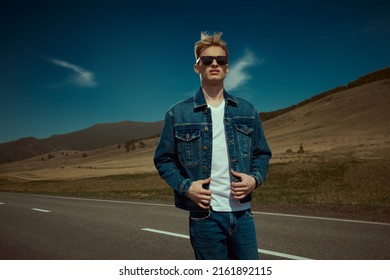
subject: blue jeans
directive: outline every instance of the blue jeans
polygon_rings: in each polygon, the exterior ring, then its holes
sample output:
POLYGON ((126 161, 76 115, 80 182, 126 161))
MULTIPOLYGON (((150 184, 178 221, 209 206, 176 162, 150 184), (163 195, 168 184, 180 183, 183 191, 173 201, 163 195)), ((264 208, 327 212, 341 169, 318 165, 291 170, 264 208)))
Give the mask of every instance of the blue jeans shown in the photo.
POLYGON ((247 260, 255 260, 259 259, 258 252, 255 226, 253 216, 250 209, 242 211, 234 212, 218 212, 211 210, 208 212, 190 212, 189 222, 190 224, 190 239, 197 260, 226 260, 230 259, 247 260))

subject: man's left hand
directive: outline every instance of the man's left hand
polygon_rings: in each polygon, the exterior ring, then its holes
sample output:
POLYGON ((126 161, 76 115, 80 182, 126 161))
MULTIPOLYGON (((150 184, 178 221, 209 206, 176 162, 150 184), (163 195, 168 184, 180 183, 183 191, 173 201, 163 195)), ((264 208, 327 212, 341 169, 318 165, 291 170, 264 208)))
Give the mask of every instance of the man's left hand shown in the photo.
POLYGON ((256 187, 256 182, 255 178, 247 174, 243 173, 239 173, 232 170, 231 169, 232 176, 238 179, 238 181, 236 182, 232 182, 231 185, 231 191, 234 199, 240 200, 244 198, 253 191, 256 187))

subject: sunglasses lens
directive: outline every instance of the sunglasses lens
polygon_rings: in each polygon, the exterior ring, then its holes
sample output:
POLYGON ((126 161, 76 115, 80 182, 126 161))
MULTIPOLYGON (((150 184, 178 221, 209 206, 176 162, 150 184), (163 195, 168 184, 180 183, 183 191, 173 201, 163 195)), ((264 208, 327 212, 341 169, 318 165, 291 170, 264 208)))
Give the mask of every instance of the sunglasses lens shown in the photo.
POLYGON ((214 57, 210 56, 203 56, 205 57, 201 57, 202 63, 207 66, 212 64, 212 63, 214 59, 214 57))
POLYGON ((216 62, 220 65, 226 65, 227 63, 227 58, 224 56, 220 56, 216 58, 216 62))
POLYGON ((216 60, 217 64, 222 65, 226 65, 227 63, 227 57, 225 56, 203 56, 199 59, 201 59, 203 65, 209 66, 210 65, 213 63, 214 59, 216 60))

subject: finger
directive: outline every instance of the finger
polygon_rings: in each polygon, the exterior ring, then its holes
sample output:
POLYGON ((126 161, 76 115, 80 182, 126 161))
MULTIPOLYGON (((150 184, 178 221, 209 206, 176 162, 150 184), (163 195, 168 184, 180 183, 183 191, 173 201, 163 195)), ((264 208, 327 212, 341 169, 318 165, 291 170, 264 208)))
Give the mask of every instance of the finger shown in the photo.
POLYGON ((232 190, 231 192, 232 194, 237 196, 241 195, 245 195, 249 192, 248 191, 244 189, 239 189, 241 190, 232 190))
POLYGON ((247 185, 245 183, 241 182, 233 182, 231 185, 231 189, 233 189, 237 191, 240 190, 246 189, 247 185))
POLYGON ((210 201, 208 200, 200 200, 198 203, 198 205, 202 207, 204 209, 208 209, 210 204, 210 201))
POLYGON ((232 191, 232 195, 234 199, 239 199, 244 196, 244 193, 242 192, 237 192, 233 193, 232 191))
POLYGON ((232 170, 231 169, 231 173, 233 177, 233 182, 239 182, 243 180, 242 174, 243 176, 243 174, 236 172, 232 170))
POLYGON ((201 204, 203 203, 198 203, 198 206, 203 209, 209 209, 209 206, 205 205, 201 204))
POLYGON ((233 170, 231 170, 232 175, 236 177, 241 178, 242 176, 242 174, 237 172, 233 170))
POLYGON ((210 200, 204 199, 199 202, 206 206, 208 206, 210 204, 210 200))
POLYGON ((211 199, 211 195, 207 195, 203 194, 201 195, 199 195, 198 198, 202 200, 205 200, 210 201, 211 199))
POLYGON ((232 181, 231 186, 237 188, 246 186, 245 185, 245 183, 241 181, 237 182, 233 182, 232 181))
POLYGON ((204 185, 205 184, 209 184, 211 181, 211 177, 209 177, 209 178, 201 180, 199 180, 200 183, 204 185))
POLYGON ((207 189, 203 189, 199 191, 199 195, 205 196, 208 197, 210 197, 211 199, 212 191, 207 189))
POLYGON ((231 170, 231 173, 235 176, 239 176, 239 173, 233 170, 231 170))
POLYGON ((232 191, 231 193, 235 196, 243 195, 247 192, 243 191, 239 190, 241 191, 232 191))
POLYGON ((241 188, 233 188, 231 189, 231 193, 234 195, 245 195, 249 193, 250 191, 250 189, 245 187, 241 188))

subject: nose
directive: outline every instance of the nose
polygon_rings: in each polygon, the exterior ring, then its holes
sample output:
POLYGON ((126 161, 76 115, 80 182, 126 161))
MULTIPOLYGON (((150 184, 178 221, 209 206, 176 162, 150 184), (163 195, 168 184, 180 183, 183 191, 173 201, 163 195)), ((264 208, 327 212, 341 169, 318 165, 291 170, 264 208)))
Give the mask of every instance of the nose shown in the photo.
POLYGON ((219 66, 215 58, 214 58, 212 62, 211 66, 216 67, 218 67, 219 66))

